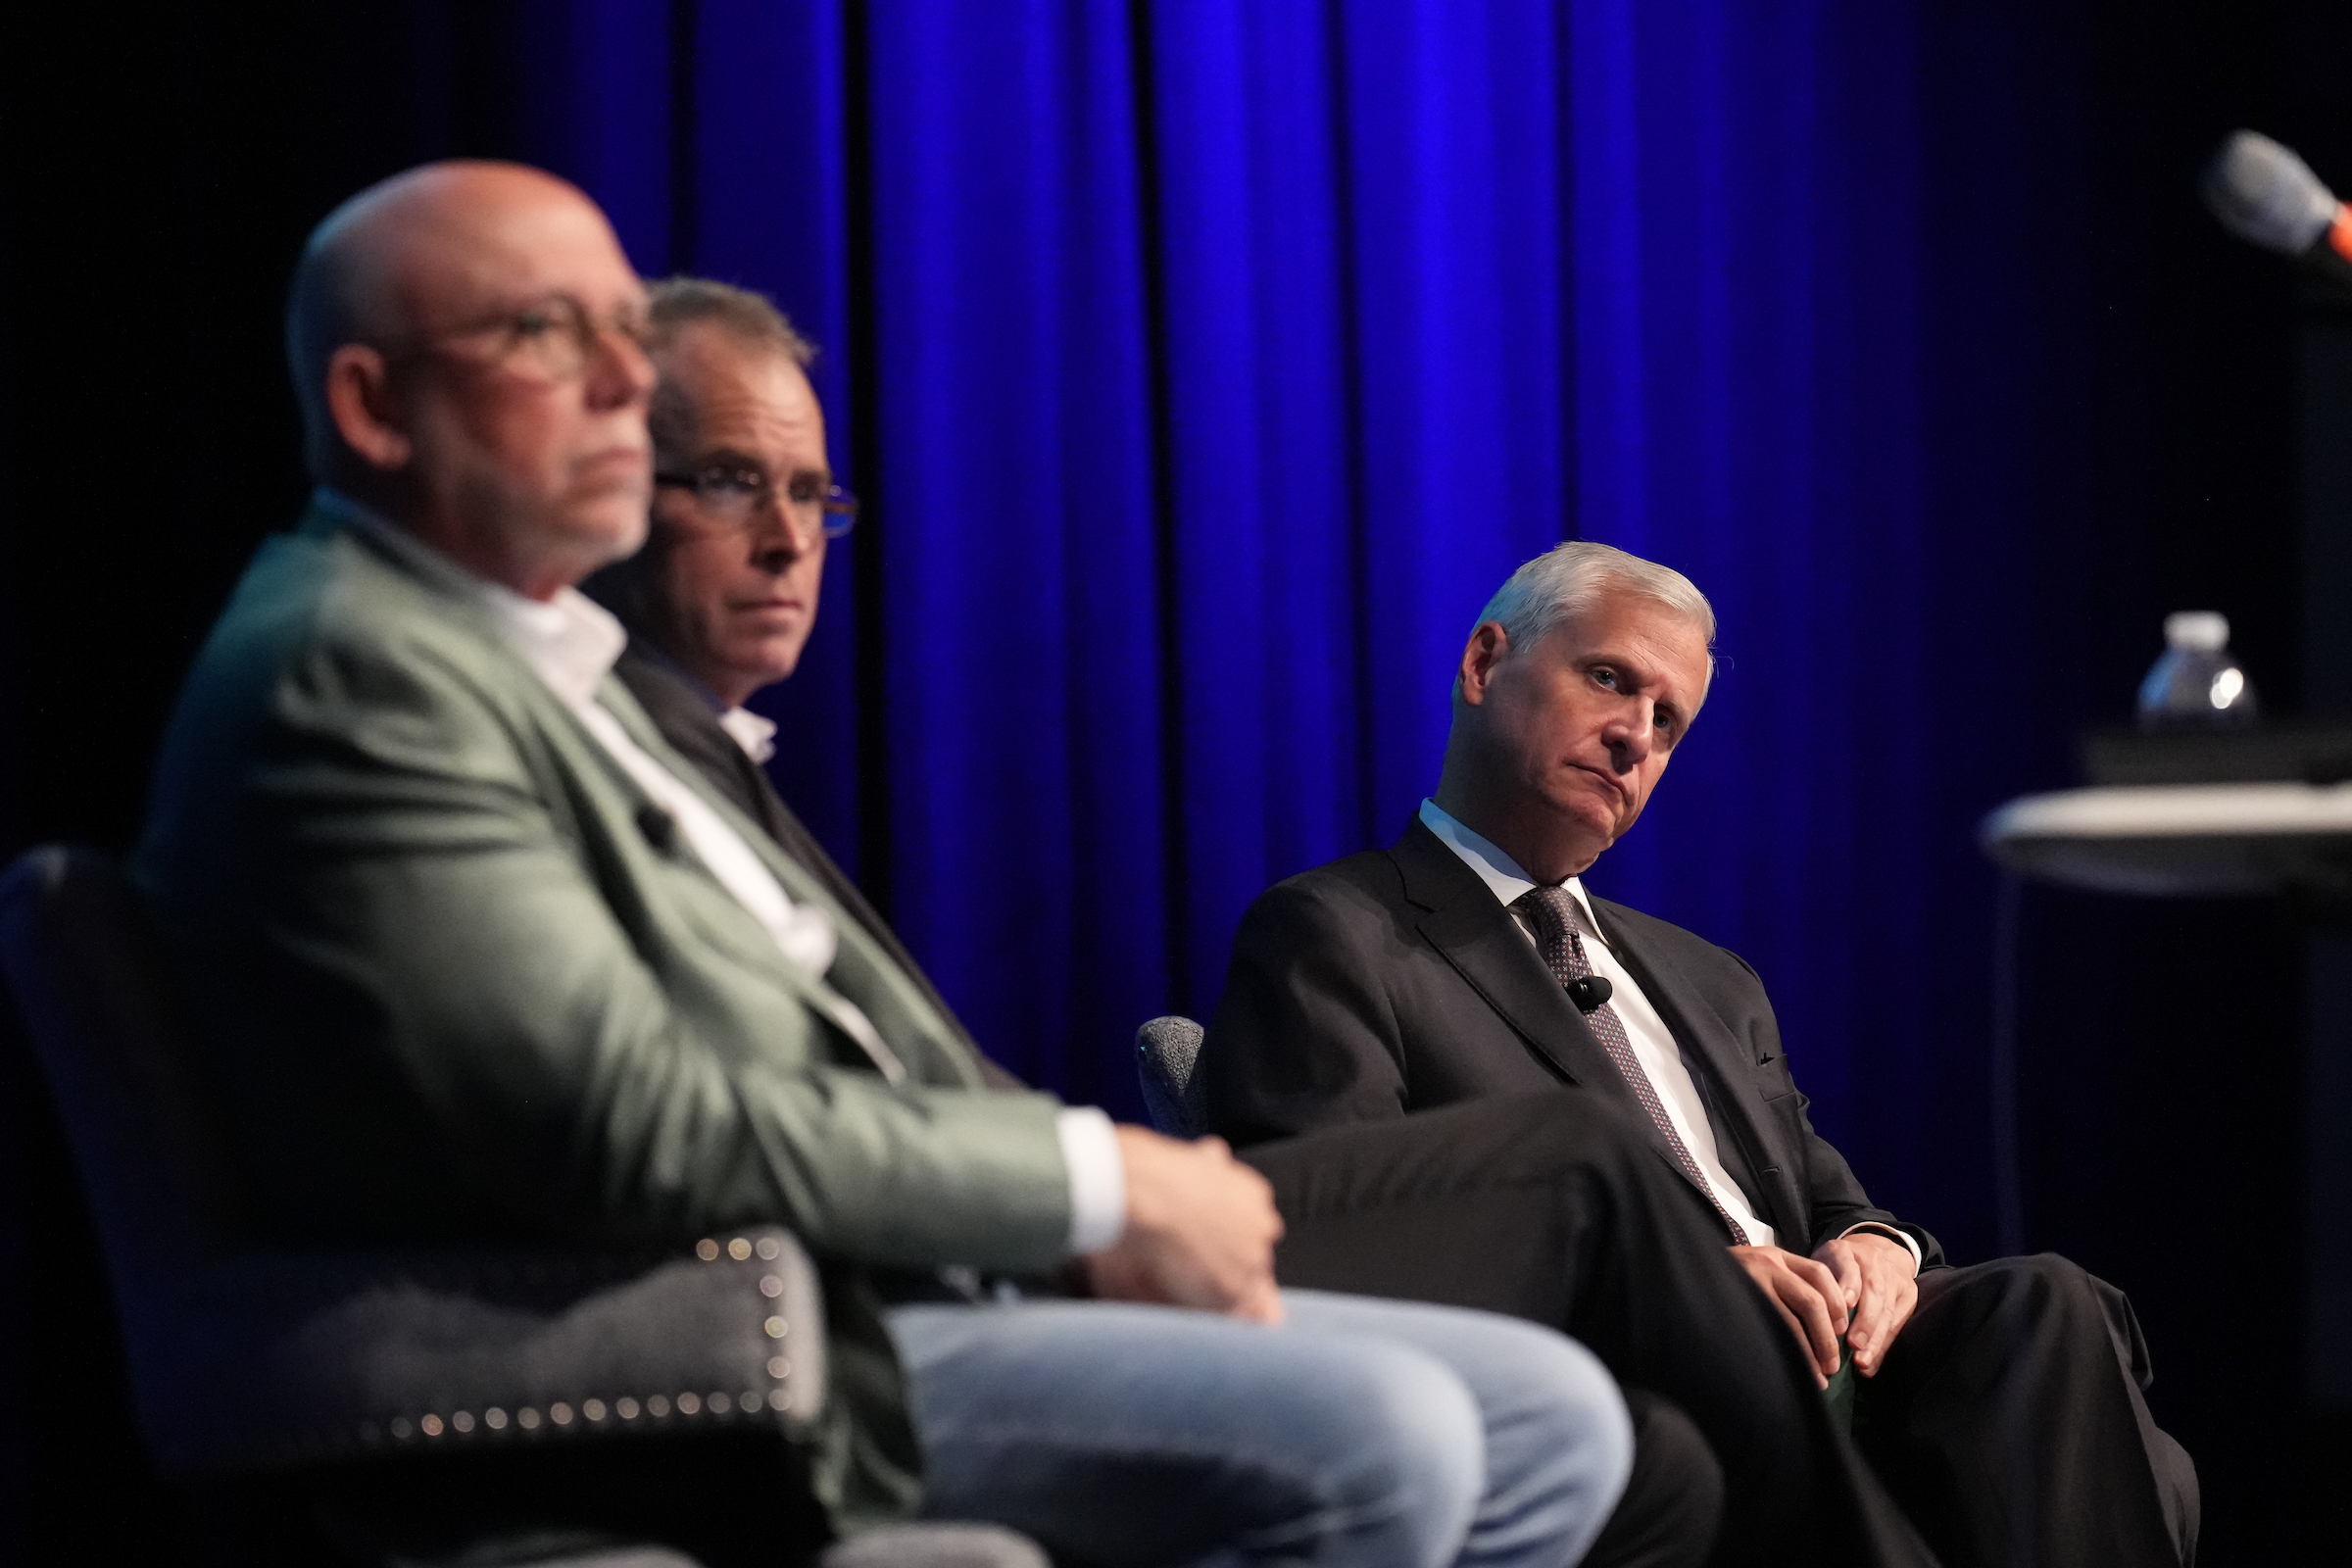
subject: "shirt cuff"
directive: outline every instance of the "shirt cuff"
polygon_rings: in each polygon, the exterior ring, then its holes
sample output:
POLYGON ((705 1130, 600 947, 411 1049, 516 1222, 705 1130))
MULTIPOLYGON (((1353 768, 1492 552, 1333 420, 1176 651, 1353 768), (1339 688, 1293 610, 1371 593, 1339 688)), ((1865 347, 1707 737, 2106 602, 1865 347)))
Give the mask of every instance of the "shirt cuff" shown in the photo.
POLYGON ((1849 1227, 1846 1231, 1839 1233, 1839 1239, 1861 1232, 1884 1236, 1904 1246, 1913 1257, 1915 1279, 1924 1265, 1924 1255, 1917 1240, 1898 1228, 1879 1222, 1865 1221, 1849 1227))
POLYGON ((1073 1255, 1098 1251, 1115 1243, 1125 1229, 1126 1217, 1123 1164, 1110 1118, 1101 1108, 1064 1106, 1057 1114, 1056 1130, 1068 1174, 1072 1219, 1068 1247, 1073 1255))

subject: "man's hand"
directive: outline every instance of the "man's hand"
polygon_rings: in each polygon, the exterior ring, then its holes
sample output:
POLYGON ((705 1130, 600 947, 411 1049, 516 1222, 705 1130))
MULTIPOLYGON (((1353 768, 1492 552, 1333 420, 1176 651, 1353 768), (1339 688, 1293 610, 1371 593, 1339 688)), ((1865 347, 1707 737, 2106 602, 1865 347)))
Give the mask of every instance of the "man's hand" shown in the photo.
POLYGON ((1848 1321, 1848 1298, 1830 1267, 1776 1247, 1735 1246, 1729 1251, 1774 1304, 1814 1362, 1818 1385, 1825 1388, 1840 1364, 1839 1335, 1845 1332, 1848 1321))
POLYGON ((1874 1377, 1917 1302, 1916 1264, 1908 1249, 1883 1235, 1861 1232, 1824 1243, 1813 1254, 1836 1278, 1852 1322, 1846 1339, 1858 1373, 1874 1377))
POLYGON ((1125 1174, 1127 1226, 1115 1244, 1083 1259, 1092 1288, 1102 1298, 1191 1306, 1267 1323, 1278 1323, 1283 1315, 1272 1268, 1273 1246, 1284 1230, 1265 1178, 1234 1158, 1228 1146, 1217 1137, 1181 1143, 1137 1126, 1121 1125, 1115 1130, 1125 1174))

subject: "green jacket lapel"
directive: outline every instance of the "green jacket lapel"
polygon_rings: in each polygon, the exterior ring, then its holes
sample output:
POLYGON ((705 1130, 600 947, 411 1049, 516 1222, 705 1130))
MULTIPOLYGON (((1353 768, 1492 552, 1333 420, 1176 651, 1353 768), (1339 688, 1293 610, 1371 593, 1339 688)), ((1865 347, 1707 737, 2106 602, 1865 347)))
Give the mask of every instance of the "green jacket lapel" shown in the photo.
MULTIPOLYGON (((868 1026, 920 1083, 960 1088, 983 1087, 980 1069, 935 1007, 812 875, 789 859, 764 832, 710 787, 693 763, 675 754, 624 685, 608 673, 596 699, 657 762, 712 808, 741 837, 796 903, 816 905, 834 918, 840 946, 835 965, 823 980, 782 961, 767 931, 690 854, 683 857, 709 884, 713 897, 681 907, 699 937, 727 953, 738 965, 792 992, 853 1043, 868 1026)), ((572 775, 591 773, 625 800, 633 817, 659 808, 569 709, 503 639, 479 603, 477 581, 430 548, 392 527, 372 524, 332 501, 315 500, 297 529, 310 537, 343 535, 429 588, 447 623, 466 634, 466 652, 489 683, 517 695, 550 747, 552 764, 572 775)))
MULTIPOLYGON (((983 1080, 976 1063, 956 1041, 956 1031, 911 981, 815 877, 782 852, 767 833, 710 786, 697 767, 672 750, 624 684, 609 675, 598 691, 598 700, 650 756, 708 805, 740 836, 795 903, 822 907, 834 922, 839 950, 825 979, 805 976, 788 964, 778 964, 789 980, 837 1028, 855 1040, 860 1035, 859 1019, 841 1004, 850 1002, 917 1082, 954 1088, 982 1088, 983 1080)), ((743 924, 756 934, 763 962, 776 964, 772 942, 746 910, 743 924)))

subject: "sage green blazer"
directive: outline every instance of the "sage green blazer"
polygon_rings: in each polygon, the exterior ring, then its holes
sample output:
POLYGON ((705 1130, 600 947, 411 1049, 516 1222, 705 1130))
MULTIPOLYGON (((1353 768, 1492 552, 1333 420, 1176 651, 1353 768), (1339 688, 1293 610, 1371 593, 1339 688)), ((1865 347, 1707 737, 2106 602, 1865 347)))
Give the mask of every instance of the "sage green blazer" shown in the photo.
POLYGON ((169 730, 135 867, 193 1010, 202 1072, 234 1138, 260 1226, 281 1245, 538 1239, 678 1243, 757 1220, 784 1222, 832 1263, 1045 1272, 1062 1259, 1072 1215, 1052 1097, 988 1091, 956 1030, 828 894, 674 756, 623 687, 608 677, 599 697, 642 746, 731 823, 795 900, 834 910, 840 955, 822 981, 786 963, 763 927, 702 866, 638 787, 494 629, 470 577, 405 534, 353 526, 316 505, 296 532, 262 547, 198 657, 169 730), (846 1002, 862 1010, 910 1070, 896 1088, 875 1074, 840 1023, 846 1002))
MULTIPOLYGON (((198 659, 168 735, 137 868, 180 965, 266 1213, 296 1236, 560 1234, 612 1238, 690 1238, 757 1219, 787 1222, 816 1251, 874 1263, 1041 1271, 1060 1260, 1071 1218, 1052 1098, 988 1092, 954 1028, 840 909, 840 957, 822 982, 786 963, 765 930, 653 815, 653 803, 496 632, 462 571, 424 547, 313 513, 297 534, 265 544, 198 659), (854 1002, 910 1068, 909 1086, 887 1086, 836 1021, 854 1002)), ((796 901, 833 907, 824 891, 673 755, 623 687, 608 678, 599 697, 640 744, 727 818, 796 901)))

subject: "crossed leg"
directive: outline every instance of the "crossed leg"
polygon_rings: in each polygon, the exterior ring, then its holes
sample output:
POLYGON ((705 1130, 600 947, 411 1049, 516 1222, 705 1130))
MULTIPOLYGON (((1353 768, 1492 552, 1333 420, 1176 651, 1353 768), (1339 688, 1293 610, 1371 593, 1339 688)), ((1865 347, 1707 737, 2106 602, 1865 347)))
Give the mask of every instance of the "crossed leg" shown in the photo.
POLYGON ((1561 1328, 1593 1350, 1627 1388, 1648 1391, 1688 1416, 1721 1466, 1722 1525, 1715 1562, 1925 1564, 1934 1559, 1849 1443, 1833 1429, 1804 1355, 1760 1295, 1731 1259, 1720 1228, 1692 1190, 1666 1170, 1628 1120, 1594 1097, 1567 1089, 1446 1106, 1392 1121, 1357 1123, 1250 1148, 1242 1155, 1269 1178, 1288 1228, 1276 1264, 1283 1283, 1480 1307, 1561 1328))

